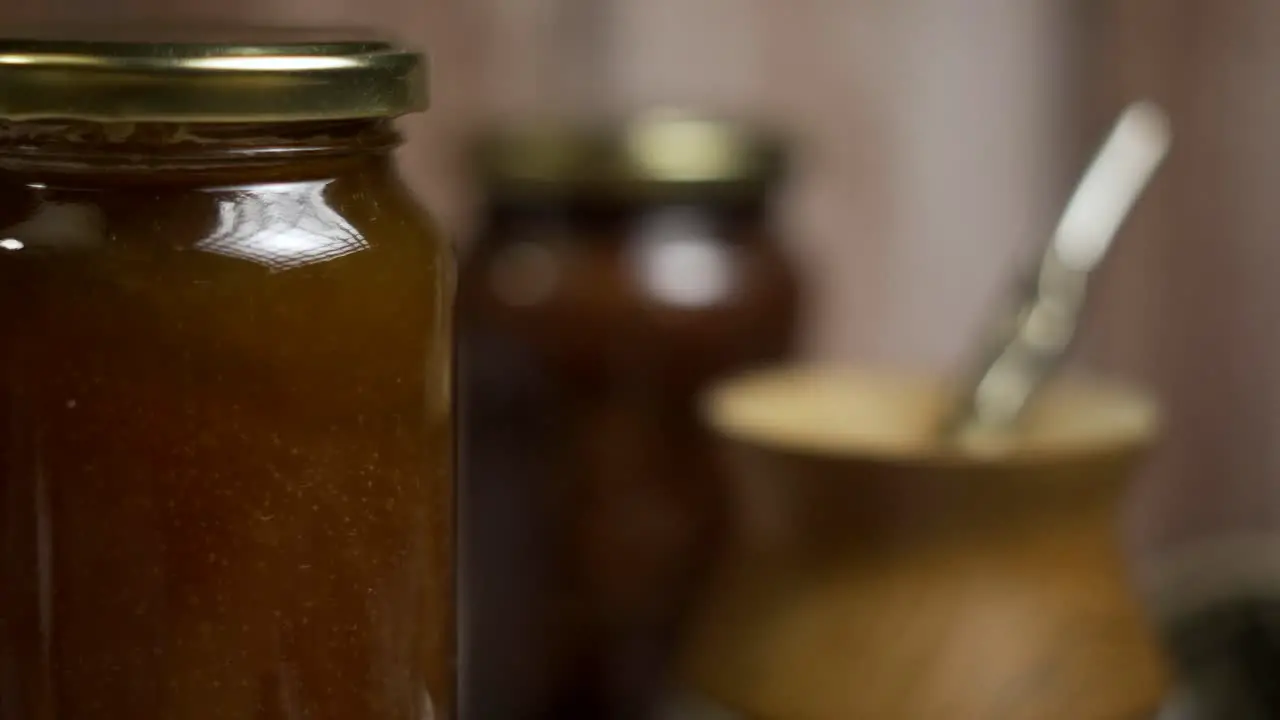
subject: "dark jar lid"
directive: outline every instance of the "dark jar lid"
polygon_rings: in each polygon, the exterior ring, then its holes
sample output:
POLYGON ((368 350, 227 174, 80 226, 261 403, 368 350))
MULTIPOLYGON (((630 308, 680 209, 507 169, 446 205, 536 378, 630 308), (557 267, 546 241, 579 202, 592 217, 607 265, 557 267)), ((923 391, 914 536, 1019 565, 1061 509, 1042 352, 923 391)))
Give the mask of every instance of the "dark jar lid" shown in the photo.
POLYGON ((778 182, 785 171, 785 146, 779 135, 746 123, 663 110, 620 122, 576 125, 543 123, 500 127, 479 134, 472 146, 472 164, 487 192, 502 195, 638 195, 686 191, 709 192, 761 192, 778 182))
POLYGON ((191 31, 140 27, 123 32, 105 28, 46 28, 0 33, 0 118, 11 120, 72 119, 96 121, 207 123, 230 122, 275 122, 392 117, 427 107, 426 66, 424 56, 368 34, 341 30, 235 29, 191 31))

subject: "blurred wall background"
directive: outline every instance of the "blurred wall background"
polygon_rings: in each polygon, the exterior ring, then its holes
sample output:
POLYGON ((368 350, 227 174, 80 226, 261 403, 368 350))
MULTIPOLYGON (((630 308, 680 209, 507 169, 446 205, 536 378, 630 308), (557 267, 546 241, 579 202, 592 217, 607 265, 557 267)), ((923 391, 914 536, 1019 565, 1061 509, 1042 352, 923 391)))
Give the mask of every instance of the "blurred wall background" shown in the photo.
POLYGON ((427 0, 48 0, 0 6, 4 20, 145 19, 372 25, 429 48, 435 61, 434 110, 409 122, 404 168, 460 238, 465 238, 469 197, 458 162, 462 139, 479 120, 505 115, 609 113, 655 104, 693 105, 765 119, 788 129, 797 140, 798 165, 785 213, 815 301, 808 319, 807 348, 811 357, 945 367, 957 361, 984 308, 1001 292, 1017 259, 1037 251, 1089 152, 1121 104, 1141 94, 1169 105, 1179 134, 1174 158, 1137 215, 1106 275, 1083 353, 1091 364, 1129 374, 1160 389, 1170 406, 1169 437, 1138 493, 1132 525, 1139 549, 1170 546, 1212 532, 1252 531, 1280 525, 1280 444, 1272 440, 1280 425, 1280 332, 1268 321, 1280 289, 1271 279, 1280 268, 1280 205, 1270 198, 1280 173, 1280 105, 1269 90, 1280 77, 1280 47, 1269 30, 1280 26, 1280 6, 1265 0, 1206 3, 1183 0, 427 0))
POLYGON ((1280 298, 1275 276, 1280 269, 1280 207, 1272 197, 1280 179, 1280 104, 1273 89, 1280 78, 1280 48, 1274 32, 1280 27, 1280 5, 1262 0, 1211 3, 1153 0, 1089 1, 1077 7, 1078 104, 1082 130, 1101 128, 1105 115, 1125 98, 1141 94, 1159 100, 1171 110, 1178 135, 1175 151, 1153 195, 1136 218, 1108 274, 1090 354, 1104 364, 1144 379, 1162 390, 1170 406, 1168 437, 1135 504, 1132 526, 1146 546, 1173 547, 1208 536, 1274 534, 1280 531, 1280 373, 1280 331, 1269 319, 1280 298))

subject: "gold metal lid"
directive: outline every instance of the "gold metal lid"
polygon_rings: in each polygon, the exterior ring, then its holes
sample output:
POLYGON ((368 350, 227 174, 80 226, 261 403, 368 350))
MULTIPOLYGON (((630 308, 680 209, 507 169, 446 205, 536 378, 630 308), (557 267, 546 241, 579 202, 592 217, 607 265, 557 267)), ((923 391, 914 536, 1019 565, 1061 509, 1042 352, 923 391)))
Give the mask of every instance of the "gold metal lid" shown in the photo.
POLYGON ((782 176, 785 152, 781 140, 764 130, 741 123, 666 111, 645 115, 626 122, 593 126, 535 125, 497 129, 481 136, 475 147, 475 165, 485 183, 499 191, 555 191, 624 192, 686 188, 713 189, 758 189, 769 185, 782 176))
POLYGON ((386 41, 348 31, 250 29, 186 31, 135 29, 128 33, 84 28, 0 33, 0 118, 13 120, 70 119, 101 121, 200 122, 272 122, 390 117, 426 108, 426 64, 423 56, 386 41))

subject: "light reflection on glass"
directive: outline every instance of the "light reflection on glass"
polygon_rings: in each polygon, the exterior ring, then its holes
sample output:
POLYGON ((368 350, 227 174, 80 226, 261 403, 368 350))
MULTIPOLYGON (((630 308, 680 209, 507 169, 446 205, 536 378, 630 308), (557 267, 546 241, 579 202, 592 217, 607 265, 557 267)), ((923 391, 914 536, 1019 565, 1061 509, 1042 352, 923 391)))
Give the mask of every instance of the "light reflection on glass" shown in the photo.
POLYGON ((300 56, 235 56, 186 59, 183 64, 188 67, 221 70, 258 71, 295 71, 340 69, 358 67, 359 62, 350 58, 333 57, 300 56))
POLYGON ((41 202, 28 217, 10 226, 0 229, 0 250, 12 252, 20 250, 35 251, 65 251, 97 246, 103 241, 105 223, 101 209, 91 204, 70 202, 41 202))
POLYGON ((733 287, 733 257, 712 235, 712 231, 704 217, 694 211, 672 210, 656 216, 648 222, 642 231, 637 248, 639 281, 657 299, 669 305, 690 308, 705 307, 724 300, 733 287))
POLYGON ((209 236, 196 244, 196 248, 203 251, 256 263, 276 272, 329 261, 367 249, 369 245, 361 233, 344 218, 325 203, 324 192, 327 182, 302 182, 262 185, 244 189, 220 201, 217 226, 209 236))

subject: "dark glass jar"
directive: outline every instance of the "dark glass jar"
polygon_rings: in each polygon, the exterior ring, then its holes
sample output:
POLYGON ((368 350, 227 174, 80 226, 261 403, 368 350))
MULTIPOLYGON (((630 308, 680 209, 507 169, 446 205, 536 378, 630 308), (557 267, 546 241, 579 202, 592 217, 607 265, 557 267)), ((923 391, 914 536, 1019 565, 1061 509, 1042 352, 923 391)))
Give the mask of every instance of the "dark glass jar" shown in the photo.
POLYGON ((301 40, 286 34, 278 45, 0 40, 0 305, 0 720, 193 720, 415 720, 454 717, 454 648, 451 307, 455 279, 452 253, 399 179, 390 154, 399 141, 389 119, 423 104, 419 56, 379 42, 301 40))
POLYGON ((1140 574, 1148 611, 1163 634, 1165 648, 1175 667, 1176 685, 1159 720, 1209 720, 1217 718, 1252 720, 1280 717, 1280 688, 1276 680, 1280 671, 1280 573, 1275 562, 1280 546, 1280 537, 1273 532, 1262 531, 1186 542, 1147 561, 1140 574))
POLYGON ((463 262, 460 299, 464 360, 464 475, 470 581, 466 585, 472 659, 468 698, 484 717, 622 718, 644 716, 662 689, 668 657, 721 534, 724 511, 717 469, 693 406, 700 389, 719 375, 787 355, 793 343, 798 287, 771 220, 771 198, 781 173, 779 143, 740 125, 674 116, 647 118, 621 126, 560 132, 530 129, 496 133, 481 142, 477 158, 485 195, 481 232, 463 262))

